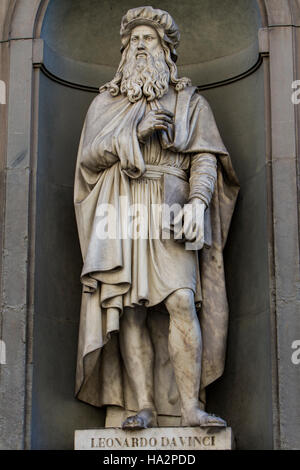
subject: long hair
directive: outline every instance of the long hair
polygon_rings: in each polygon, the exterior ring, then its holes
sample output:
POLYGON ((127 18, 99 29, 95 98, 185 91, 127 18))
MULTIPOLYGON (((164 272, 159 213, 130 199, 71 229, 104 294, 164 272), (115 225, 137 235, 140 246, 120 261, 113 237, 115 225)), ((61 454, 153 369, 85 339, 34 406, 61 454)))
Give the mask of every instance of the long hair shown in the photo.
MULTIPOLYGON (((191 80, 186 77, 178 78, 178 73, 176 65, 171 57, 171 52, 165 41, 162 40, 162 48, 164 52, 166 62, 168 66, 170 73, 170 83, 174 85, 176 91, 180 91, 192 84, 191 80)), ((127 55, 130 44, 128 44, 124 50, 122 54, 121 60, 115 76, 111 81, 100 87, 100 93, 108 90, 112 96, 117 96, 121 92, 120 88, 123 76, 123 70, 127 59, 127 55)))

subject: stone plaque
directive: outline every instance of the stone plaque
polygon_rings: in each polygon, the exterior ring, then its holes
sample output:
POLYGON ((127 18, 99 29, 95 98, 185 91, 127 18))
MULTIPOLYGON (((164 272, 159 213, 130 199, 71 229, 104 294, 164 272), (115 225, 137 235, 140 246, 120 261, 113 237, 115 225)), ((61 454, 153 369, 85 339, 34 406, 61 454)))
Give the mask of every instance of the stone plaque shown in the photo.
POLYGON ((75 450, 108 450, 112 451, 121 450, 190 450, 194 451, 199 450, 231 450, 234 448, 232 428, 211 427, 161 427, 159 428, 151 428, 135 431, 123 430, 119 428, 112 428, 84 430, 79 430, 75 431, 75 450))

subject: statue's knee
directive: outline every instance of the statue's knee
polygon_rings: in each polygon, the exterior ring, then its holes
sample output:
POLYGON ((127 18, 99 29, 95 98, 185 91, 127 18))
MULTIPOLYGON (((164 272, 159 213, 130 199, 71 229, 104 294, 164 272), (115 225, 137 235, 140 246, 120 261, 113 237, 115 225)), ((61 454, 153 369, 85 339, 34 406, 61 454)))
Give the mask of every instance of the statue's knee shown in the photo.
POLYGON ((194 298, 194 294, 192 290, 188 289, 180 289, 171 294, 166 301, 166 305, 168 310, 170 314, 178 312, 180 314, 194 315, 195 309, 194 298))

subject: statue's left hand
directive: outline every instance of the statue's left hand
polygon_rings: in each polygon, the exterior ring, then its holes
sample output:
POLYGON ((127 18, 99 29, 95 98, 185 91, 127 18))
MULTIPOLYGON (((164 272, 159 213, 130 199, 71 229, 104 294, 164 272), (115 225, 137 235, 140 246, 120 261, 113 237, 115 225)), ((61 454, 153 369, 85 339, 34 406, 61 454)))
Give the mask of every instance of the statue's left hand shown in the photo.
POLYGON ((187 249, 199 250, 203 248, 204 244, 204 214, 206 207, 204 202, 197 198, 193 198, 189 203, 185 205, 180 214, 176 218, 174 225, 181 221, 182 226, 182 230, 176 235, 177 242, 193 244, 187 249))

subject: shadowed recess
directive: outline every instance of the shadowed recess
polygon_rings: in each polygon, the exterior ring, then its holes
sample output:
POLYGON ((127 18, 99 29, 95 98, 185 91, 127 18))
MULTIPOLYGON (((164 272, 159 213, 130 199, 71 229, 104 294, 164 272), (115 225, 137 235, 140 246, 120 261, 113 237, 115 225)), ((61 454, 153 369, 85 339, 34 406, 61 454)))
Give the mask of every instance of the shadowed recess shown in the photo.
MULTIPOLYGON (((166 9, 173 17, 181 30, 181 43, 178 50, 179 54, 178 64, 180 73, 191 77, 195 85, 219 81, 243 73, 256 63, 258 54, 257 31, 260 25, 260 19, 257 4, 254 0, 189 0, 185 2, 178 0, 162 0, 158 2, 150 2, 154 8, 166 9)), ((119 34, 121 17, 131 8, 144 5, 149 2, 125 0, 121 2, 117 0, 51 0, 47 10, 42 31, 42 36, 46 44, 44 62, 49 71, 64 79, 85 85, 96 86, 108 80, 115 71, 120 61, 120 38, 119 34)))

